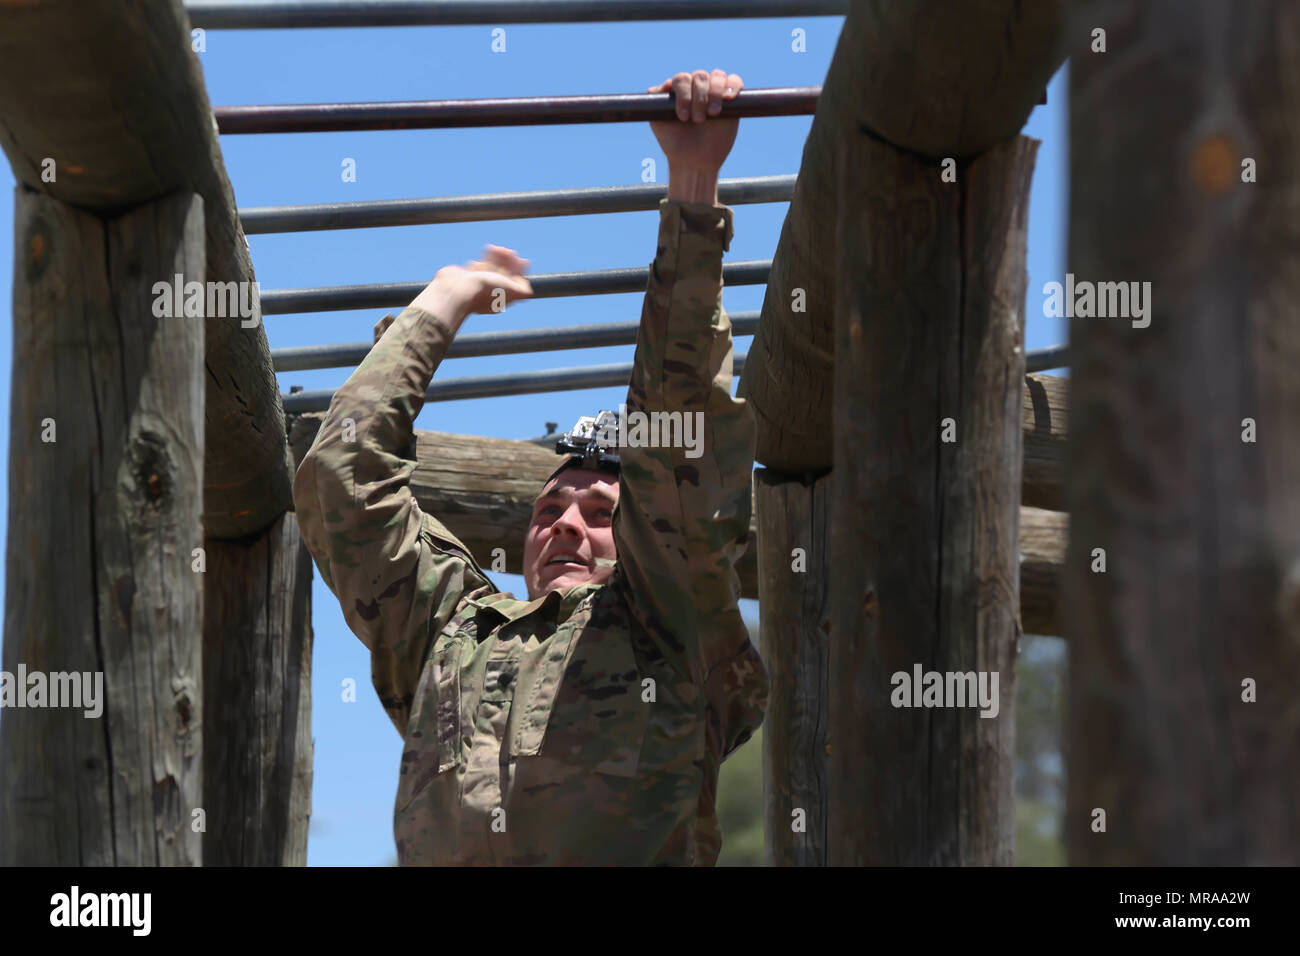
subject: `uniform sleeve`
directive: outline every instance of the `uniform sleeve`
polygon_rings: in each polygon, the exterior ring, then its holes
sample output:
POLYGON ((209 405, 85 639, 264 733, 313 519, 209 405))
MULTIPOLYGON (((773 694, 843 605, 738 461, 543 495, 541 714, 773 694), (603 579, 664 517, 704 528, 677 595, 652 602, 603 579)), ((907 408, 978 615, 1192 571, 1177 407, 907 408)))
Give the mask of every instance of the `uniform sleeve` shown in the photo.
POLYGON ((398 730, 404 734, 411 703, 431 638, 450 620, 464 596, 495 590, 469 553, 440 521, 421 511, 408 485, 416 463, 407 456, 413 440, 413 423, 423 404, 423 395, 454 334, 449 325, 414 307, 405 309, 335 396, 315 440, 296 473, 293 490, 296 514, 304 540, 325 581, 339 601, 349 627, 371 651, 373 684, 398 730))
POLYGON ((622 463, 620 496, 613 523, 620 570, 630 591, 629 603, 669 661, 694 682, 702 685, 713 667, 744 652, 749 643, 738 605, 740 585, 735 566, 746 545, 750 518, 755 426, 746 401, 731 396, 733 350, 730 323, 722 307, 722 256, 732 236, 731 210, 724 205, 661 201, 657 254, 650 270, 625 412, 628 445, 620 449, 622 463), (677 415, 695 429, 696 446, 637 446, 634 418, 637 412, 670 424, 677 415))

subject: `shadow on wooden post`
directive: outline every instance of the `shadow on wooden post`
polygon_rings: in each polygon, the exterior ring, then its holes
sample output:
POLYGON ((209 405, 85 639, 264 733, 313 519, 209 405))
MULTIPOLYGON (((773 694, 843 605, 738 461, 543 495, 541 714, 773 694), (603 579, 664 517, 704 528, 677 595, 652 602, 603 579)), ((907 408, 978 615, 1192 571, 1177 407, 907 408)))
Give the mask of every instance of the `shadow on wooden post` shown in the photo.
POLYGON ((278 518, 267 531, 240 541, 208 539, 203 646, 206 695, 205 719, 204 796, 208 828, 204 838, 204 863, 210 866, 305 866, 312 780, 311 691, 311 603, 312 562, 291 512, 278 518))

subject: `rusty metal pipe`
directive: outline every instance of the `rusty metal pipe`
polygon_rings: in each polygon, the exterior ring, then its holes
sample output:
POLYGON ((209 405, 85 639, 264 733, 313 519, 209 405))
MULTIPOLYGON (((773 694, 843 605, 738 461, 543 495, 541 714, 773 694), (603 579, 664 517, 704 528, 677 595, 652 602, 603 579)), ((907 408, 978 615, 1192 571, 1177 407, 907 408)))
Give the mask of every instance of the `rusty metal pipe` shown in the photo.
MULTIPOLYGON (((220 134, 234 134, 452 128, 628 122, 675 119, 674 95, 666 92, 480 99, 278 105, 224 106, 213 110, 220 134)), ((743 118, 815 114, 821 86, 743 90, 735 99, 725 102, 718 118, 743 118)))

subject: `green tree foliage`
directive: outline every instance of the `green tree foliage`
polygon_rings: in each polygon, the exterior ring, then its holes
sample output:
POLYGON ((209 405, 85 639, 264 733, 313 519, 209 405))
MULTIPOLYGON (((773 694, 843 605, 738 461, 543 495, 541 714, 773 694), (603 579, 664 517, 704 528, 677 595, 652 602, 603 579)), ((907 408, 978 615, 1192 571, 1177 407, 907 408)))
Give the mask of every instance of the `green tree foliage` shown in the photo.
POLYGON ((764 864, 765 848, 762 778, 762 728, 753 737, 725 760, 720 770, 717 799, 718 818, 723 835, 723 846, 717 862, 718 866, 760 866, 764 864))
MULTIPOLYGON (((1061 747, 1065 709, 1065 647, 1058 637, 1024 636, 1017 662, 1015 852, 1018 866, 1058 866, 1066 864, 1061 829, 1064 794, 1064 769, 1061 747)), ((762 780, 762 730, 722 764, 718 787, 718 812, 724 840, 718 866, 762 866, 765 859, 762 780)), ((751 625, 756 640, 758 627, 751 625)))
POLYGON ((1066 657, 1064 643, 1058 638, 1025 635, 1017 661, 1016 724, 1016 775, 1015 850, 1017 864, 1027 866, 1059 866, 1065 863, 1064 845, 1061 837, 1065 776, 1062 746, 1065 711, 1066 657))

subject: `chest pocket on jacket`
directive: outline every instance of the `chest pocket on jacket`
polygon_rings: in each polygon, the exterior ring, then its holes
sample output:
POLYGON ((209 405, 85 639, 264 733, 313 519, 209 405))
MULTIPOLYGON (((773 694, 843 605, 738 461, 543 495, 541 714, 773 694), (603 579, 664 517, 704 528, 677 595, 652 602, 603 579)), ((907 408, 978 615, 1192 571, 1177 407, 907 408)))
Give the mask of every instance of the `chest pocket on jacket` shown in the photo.
POLYGON ((581 770, 621 777, 635 777, 653 702, 644 702, 640 674, 626 627, 593 627, 584 615, 556 631, 554 643, 531 694, 515 740, 515 752, 522 756, 541 755, 581 770))
POLYGON ((462 726, 462 709, 461 664, 467 633, 455 632, 440 635, 424 665, 414 698, 406 735, 406 745, 402 757, 396 805, 400 809, 405 807, 439 775, 456 767, 459 761, 462 726))

